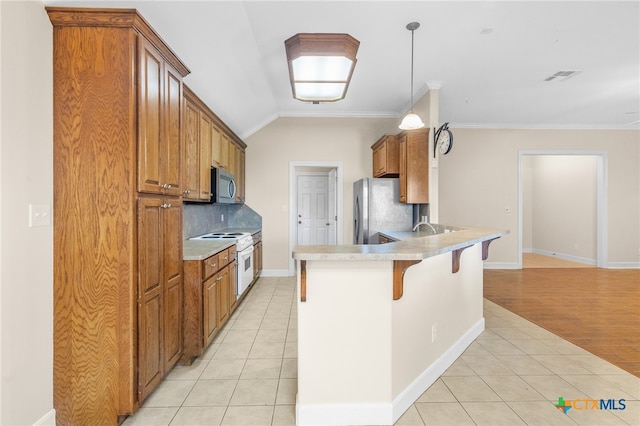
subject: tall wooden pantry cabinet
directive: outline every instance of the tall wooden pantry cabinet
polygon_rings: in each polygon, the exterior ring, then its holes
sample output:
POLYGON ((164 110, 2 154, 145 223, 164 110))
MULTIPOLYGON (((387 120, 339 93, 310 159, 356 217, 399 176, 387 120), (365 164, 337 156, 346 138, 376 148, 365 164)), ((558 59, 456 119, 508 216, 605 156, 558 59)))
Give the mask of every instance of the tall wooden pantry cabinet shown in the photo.
POLYGON ((134 9, 82 9, 47 7, 53 25, 54 105, 54 403, 58 425, 117 424, 120 416, 133 412, 181 356, 183 293, 182 258, 182 192, 180 172, 182 80, 190 71, 134 9))

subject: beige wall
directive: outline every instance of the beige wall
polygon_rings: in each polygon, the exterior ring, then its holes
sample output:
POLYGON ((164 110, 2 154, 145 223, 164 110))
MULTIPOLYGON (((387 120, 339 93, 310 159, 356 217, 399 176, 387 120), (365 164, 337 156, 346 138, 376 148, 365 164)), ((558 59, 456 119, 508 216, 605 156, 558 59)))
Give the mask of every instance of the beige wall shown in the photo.
POLYGON ((246 140, 248 146, 246 157, 246 196, 248 205, 262 216, 263 230, 264 269, 269 270, 287 270, 289 266, 289 213, 283 210, 283 206, 288 208, 289 200, 289 163, 307 161, 339 161, 343 163, 343 195, 344 217, 342 233, 344 243, 351 243, 353 230, 352 217, 353 182, 363 177, 372 176, 372 153, 370 147, 383 133, 397 133, 398 119, 326 118, 279 118, 246 140))
POLYGON ((0 425, 34 424, 42 418, 44 423, 52 424, 53 392, 52 320, 53 242, 53 226, 28 228, 29 204, 45 204, 51 206, 53 201, 52 161, 52 29, 42 3, 37 1, 7 2, 3 0, 0 4, 1 58, 2 68, 0 80, 1 106, 0 141, 0 266, 1 382, 0 425))
POLYGON ((607 254, 610 267, 640 266, 640 160, 640 130, 526 130, 508 129, 454 129, 454 146, 452 151, 439 161, 440 194, 439 205, 440 222, 449 224, 493 227, 511 230, 511 234, 491 244, 489 261, 499 266, 512 267, 518 262, 518 210, 518 162, 519 150, 531 150, 585 152, 599 152, 606 156, 607 204, 606 203, 608 246, 607 254))
POLYGON ((523 245, 523 249, 531 248, 533 252, 554 253, 558 256, 596 265, 596 224, 597 160, 595 156, 536 155, 531 157, 532 169, 532 192, 531 207, 532 244, 528 246, 523 245))
MULTIPOLYGON (((614 268, 640 265, 640 170, 640 132, 636 130, 533 130, 511 129, 453 129, 454 147, 449 154, 438 158, 437 167, 431 169, 431 179, 438 182, 437 198, 432 196, 432 215, 438 223, 507 229, 512 233, 491 244, 488 265, 492 267, 515 267, 518 262, 518 150, 597 152, 606 156, 606 178, 608 182, 607 207, 608 263, 614 268)), ((263 216, 264 266, 265 270, 287 270, 289 257, 289 236, 288 213, 281 210, 289 203, 288 173, 290 161, 344 161, 344 243, 351 241, 352 229, 352 182, 360 178, 371 175, 371 146, 383 133, 396 133, 398 120, 330 118, 322 119, 294 118, 280 118, 247 139, 247 199, 250 206, 263 216)), ((533 231, 525 220, 524 235, 533 231)))

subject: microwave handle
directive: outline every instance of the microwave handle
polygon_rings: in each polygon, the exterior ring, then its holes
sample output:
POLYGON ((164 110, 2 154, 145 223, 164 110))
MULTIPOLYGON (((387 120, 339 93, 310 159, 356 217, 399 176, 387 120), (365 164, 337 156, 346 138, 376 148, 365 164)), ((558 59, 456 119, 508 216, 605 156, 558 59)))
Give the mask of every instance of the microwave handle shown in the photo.
POLYGON ((236 191, 236 187, 235 180, 231 179, 229 185, 229 194, 230 198, 235 198, 236 191))

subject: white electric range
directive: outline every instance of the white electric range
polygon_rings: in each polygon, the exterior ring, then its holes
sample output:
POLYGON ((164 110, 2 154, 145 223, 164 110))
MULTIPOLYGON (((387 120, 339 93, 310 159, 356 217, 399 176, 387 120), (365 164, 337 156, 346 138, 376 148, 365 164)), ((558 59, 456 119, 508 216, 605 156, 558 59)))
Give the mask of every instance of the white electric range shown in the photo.
POLYGON ((254 274, 253 243, 253 239, 250 233, 240 232, 214 232, 190 238, 190 240, 212 240, 235 241, 237 250, 236 255, 237 265, 236 288, 236 297, 240 298, 252 282, 254 274))

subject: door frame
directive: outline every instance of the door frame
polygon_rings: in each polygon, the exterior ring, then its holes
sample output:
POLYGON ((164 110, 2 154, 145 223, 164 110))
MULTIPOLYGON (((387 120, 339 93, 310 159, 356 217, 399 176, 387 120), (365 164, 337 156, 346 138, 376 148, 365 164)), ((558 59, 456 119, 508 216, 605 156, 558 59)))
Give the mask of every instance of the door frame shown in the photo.
POLYGON ((608 264, 607 200, 607 153, 602 151, 558 150, 518 150, 518 213, 517 222, 518 232, 517 255, 517 269, 522 269, 523 239, 523 156, 551 156, 555 155, 570 156, 593 156, 596 160, 596 266, 600 268, 606 268, 608 264))
POLYGON ((289 265, 288 272, 289 276, 295 275, 295 261, 292 256, 293 249, 297 244, 297 220, 296 215, 297 203, 297 180, 298 168, 305 168, 307 172, 311 171, 315 168, 324 170, 328 168, 337 170, 336 206, 337 213, 336 230, 336 244, 343 244, 343 161, 289 161, 289 213, 288 217, 289 225, 289 265))

